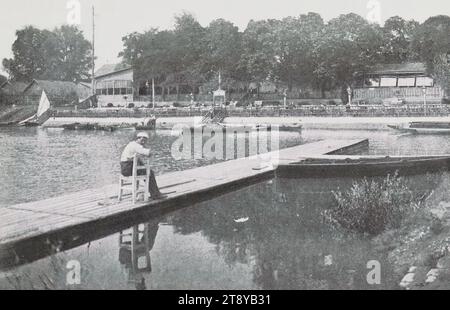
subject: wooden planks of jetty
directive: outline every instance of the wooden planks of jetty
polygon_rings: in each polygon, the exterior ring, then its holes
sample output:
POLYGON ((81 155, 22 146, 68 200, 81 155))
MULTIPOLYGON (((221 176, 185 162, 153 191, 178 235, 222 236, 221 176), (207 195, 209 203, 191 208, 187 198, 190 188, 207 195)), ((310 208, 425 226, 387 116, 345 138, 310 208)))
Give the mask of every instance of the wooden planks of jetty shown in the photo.
POLYGON ((0 267, 23 263, 23 257, 30 261, 43 257, 52 251, 65 250, 108 235, 127 228, 152 216, 168 212, 216 197, 275 177, 275 167, 269 163, 271 158, 278 158, 280 164, 287 164, 298 161, 301 157, 328 154, 354 154, 368 149, 369 140, 325 140, 293 147, 267 154, 262 157, 253 157, 233 160, 213 165, 165 174, 157 178, 162 191, 169 196, 165 200, 144 202, 133 205, 130 194, 121 202, 117 201, 118 184, 108 186, 104 188, 88 190, 35 202, 5 207, 0 207, 0 267))

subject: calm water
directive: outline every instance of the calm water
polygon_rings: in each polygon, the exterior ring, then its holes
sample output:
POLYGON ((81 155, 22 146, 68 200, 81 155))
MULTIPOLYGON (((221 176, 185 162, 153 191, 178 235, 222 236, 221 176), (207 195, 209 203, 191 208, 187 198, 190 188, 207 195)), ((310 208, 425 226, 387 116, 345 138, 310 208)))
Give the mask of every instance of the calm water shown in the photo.
MULTIPOLYGON (((67 285, 67 263, 76 259, 81 265, 81 285, 75 288, 92 289, 133 289, 145 287, 149 289, 338 289, 371 288, 366 281, 368 260, 379 260, 382 265, 382 284, 378 289, 395 287, 396 283, 384 254, 375 251, 368 240, 333 230, 322 222, 321 211, 333 205, 331 191, 350 187, 352 179, 330 179, 326 180, 277 180, 266 182, 150 220, 122 232, 11 270, 0 273, 0 288, 13 289, 73 288, 67 285)), ((122 149, 135 133, 126 131, 114 133, 86 133, 33 129, 0 129, 0 202, 4 205, 36 200, 71 192, 114 183, 119 172, 118 161, 122 149)), ((281 146, 286 147, 320 139, 370 138, 370 154, 439 154, 450 153, 450 142, 447 136, 397 136, 388 131, 332 131, 304 131, 301 137, 296 133, 282 134, 281 146)), ((167 132, 152 133, 150 144, 155 154, 154 167, 158 174, 213 163, 201 160, 174 161, 170 156, 170 146, 176 138, 167 132)))

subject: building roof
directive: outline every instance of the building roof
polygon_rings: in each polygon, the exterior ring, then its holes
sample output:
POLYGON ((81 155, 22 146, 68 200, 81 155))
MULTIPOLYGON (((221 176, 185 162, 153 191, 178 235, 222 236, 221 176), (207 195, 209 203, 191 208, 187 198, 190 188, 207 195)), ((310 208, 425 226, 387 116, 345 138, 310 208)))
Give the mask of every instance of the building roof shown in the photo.
POLYGON ((26 87, 27 88, 23 91, 26 92, 35 84, 39 85, 49 96, 62 96, 69 95, 75 93, 77 93, 78 87, 76 83, 67 81, 60 81, 38 80, 34 80, 26 87))
POLYGON ((95 78, 101 77, 112 74, 120 72, 125 71, 132 69, 132 67, 126 65, 120 64, 106 64, 96 71, 95 76, 95 78))
POLYGON ((44 90, 49 98, 49 99, 57 97, 58 98, 68 98, 76 96, 81 100, 84 100, 92 95, 90 86, 85 83, 77 83, 65 81, 58 81, 38 80, 34 80, 26 86, 23 92, 25 93, 29 91, 33 85, 37 84, 40 88, 44 90))
POLYGON ((20 94, 26 89, 29 84, 30 83, 22 82, 15 82, 7 81, 0 85, 0 87, 1 91, 5 94, 10 95, 16 95, 20 94))
POLYGON ((373 67, 368 73, 371 74, 426 74, 426 65, 423 63, 417 62, 415 63, 390 64, 380 64, 373 67))
POLYGON ((79 82, 78 85, 91 89, 92 87, 91 83, 89 82, 79 82))

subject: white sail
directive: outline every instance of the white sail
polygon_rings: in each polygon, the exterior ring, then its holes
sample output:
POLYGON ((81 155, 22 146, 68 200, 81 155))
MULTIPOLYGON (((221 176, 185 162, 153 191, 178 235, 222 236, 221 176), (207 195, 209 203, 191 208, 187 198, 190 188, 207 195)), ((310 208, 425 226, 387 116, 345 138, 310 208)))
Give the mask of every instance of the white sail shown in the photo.
POLYGON ((38 119, 41 116, 50 109, 50 103, 46 94, 43 90, 39 105, 38 110, 36 115, 38 119))

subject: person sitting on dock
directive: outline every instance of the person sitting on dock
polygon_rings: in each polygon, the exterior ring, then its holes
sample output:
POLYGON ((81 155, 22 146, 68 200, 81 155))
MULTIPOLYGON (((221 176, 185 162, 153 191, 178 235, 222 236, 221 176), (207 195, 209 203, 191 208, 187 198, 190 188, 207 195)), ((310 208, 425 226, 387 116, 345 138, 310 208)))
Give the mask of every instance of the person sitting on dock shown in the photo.
MULTIPOLYGON (((135 155, 139 155, 147 157, 151 157, 151 150, 144 147, 149 139, 149 135, 144 132, 138 134, 136 139, 128 144, 125 148, 122 154, 121 159, 121 172, 124 177, 131 177, 133 173, 133 160, 135 155)), ((148 182, 149 190, 152 199, 162 199, 168 197, 161 193, 157 184, 154 172, 155 171, 151 170, 150 177, 148 182)), ((138 175, 145 175, 146 171, 142 170, 138 171, 138 175)))

